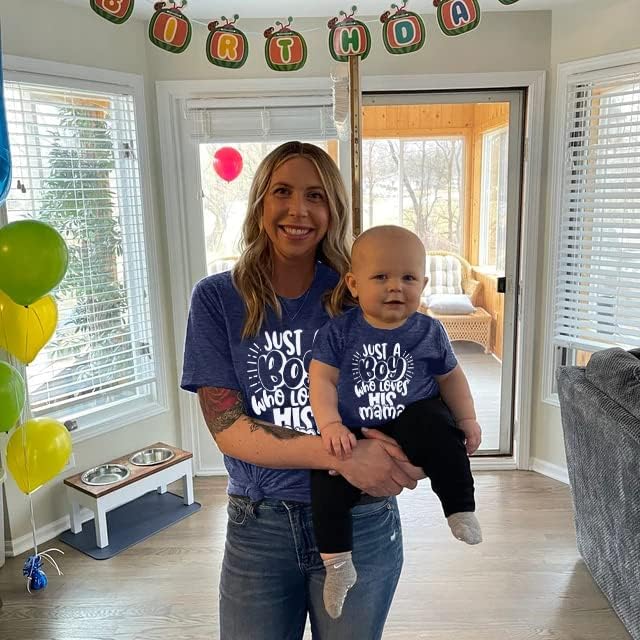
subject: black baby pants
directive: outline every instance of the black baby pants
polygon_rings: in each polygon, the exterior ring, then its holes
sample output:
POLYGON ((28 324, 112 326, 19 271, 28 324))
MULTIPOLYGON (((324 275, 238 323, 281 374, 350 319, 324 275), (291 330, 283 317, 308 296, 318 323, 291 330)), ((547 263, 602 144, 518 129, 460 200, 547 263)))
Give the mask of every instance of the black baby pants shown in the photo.
MULTIPOLYGON (((463 432, 457 428, 454 418, 440 397, 417 401, 409 405, 395 420, 375 428, 395 439, 413 465, 421 467, 430 479, 432 488, 440 500, 446 517, 454 513, 475 511, 474 486, 469 462, 464 443, 465 437, 463 432)), ((332 476, 325 471, 313 470, 311 474, 311 489, 313 522, 318 548, 322 553, 336 553, 352 550, 352 528, 350 510, 362 497, 362 492, 350 484, 341 476, 332 476)), ((363 439, 362 433, 354 430, 357 438, 363 439)))

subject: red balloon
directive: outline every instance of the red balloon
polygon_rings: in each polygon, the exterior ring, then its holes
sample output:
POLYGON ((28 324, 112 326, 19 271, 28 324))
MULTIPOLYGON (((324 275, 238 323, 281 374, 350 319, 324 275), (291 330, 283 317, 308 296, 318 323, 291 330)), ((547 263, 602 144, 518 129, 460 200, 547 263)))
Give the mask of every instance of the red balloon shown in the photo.
POLYGON ((215 152, 213 162, 213 167, 217 174, 223 179, 228 182, 232 181, 240 175, 243 167, 243 159, 239 151, 231 147, 222 147, 215 152))

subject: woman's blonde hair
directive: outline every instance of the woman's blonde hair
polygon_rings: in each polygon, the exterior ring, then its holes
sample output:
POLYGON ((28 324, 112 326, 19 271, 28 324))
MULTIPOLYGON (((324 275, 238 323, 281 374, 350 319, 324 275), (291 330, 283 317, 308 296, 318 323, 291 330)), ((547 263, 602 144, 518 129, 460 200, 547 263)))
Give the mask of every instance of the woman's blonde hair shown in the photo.
POLYGON ((295 157, 303 157, 313 163, 321 180, 326 196, 330 215, 327 233, 317 248, 317 259, 336 271, 341 278, 337 287, 326 295, 324 303, 328 313, 332 316, 339 314, 346 302, 351 302, 343 277, 348 270, 351 241, 349 206, 347 193, 340 172, 331 157, 322 149, 314 145, 295 141, 282 144, 266 156, 258 167, 250 189, 247 211, 242 231, 240 257, 233 270, 234 283, 245 304, 246 315, 242 333, 243 338, 256 335, 264 321, 267 305, 281 318, 282 309, 272 284, 273 257, 271 244, 262 224, 263 202, 273 174, 282 164, 295 157))

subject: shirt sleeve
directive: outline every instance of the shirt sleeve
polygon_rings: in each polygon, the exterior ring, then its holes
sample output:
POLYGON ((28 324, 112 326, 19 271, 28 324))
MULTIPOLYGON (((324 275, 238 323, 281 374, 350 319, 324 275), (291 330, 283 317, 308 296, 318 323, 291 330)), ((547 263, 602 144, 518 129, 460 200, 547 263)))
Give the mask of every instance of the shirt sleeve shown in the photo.
POLYGON ((340 330, 336 322, 328 321, 317 333, 314 340, 312 350, 312 358, 326 364, 340 369, 344 345, 344 341, 340 330))
POLYGON ((234 370, 226 318, 217 288, 211 282, 204 279, 197 283, 193 290, 187 326, 181 387, 188 391, 195 392, 201 387, 219 387, 238 390, 241 388, 234 370))
POLYGON ((454 369, 458 364, 458 362, 445 329, 440 321, 436 320, 436 328, 438 340, 440 347, 440 357, 437 364, 437 371, 434 371, 435 375, 445 375, 454 369))

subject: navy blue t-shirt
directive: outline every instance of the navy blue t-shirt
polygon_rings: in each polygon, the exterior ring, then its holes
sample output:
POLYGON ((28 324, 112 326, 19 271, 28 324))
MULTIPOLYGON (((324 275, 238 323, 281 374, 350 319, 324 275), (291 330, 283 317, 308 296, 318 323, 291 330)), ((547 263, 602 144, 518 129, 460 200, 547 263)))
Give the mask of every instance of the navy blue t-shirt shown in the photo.
MULTIPOLYGON (((187 329, 181 388, 195 393, 199 387, 221 387, 241 391, 246 413, 262 420, 309 434, 317 433, 309 402, 308 383, 308 369, 315 332, 330 319, 322 304, 323 294, 337 285, 339 276, 324 264, 318 263, 311 288, 297 299, 282 299, 283 312, 281 320, 269 308, 264 325, 256 337, 241 339, 245 315, 244 303, 233 283, 230 271, 207 277, 198 282, 193 291, 187 329)), ((267 498, 306 502, 310 501, 309 474, 307 470, 267 469, 225 455, 225 465, 229 474, 229 494, 249 496, 253 500, 267 498)))
POLYGON ((395 418, 410 404, 418 400, 439 396, 439 386, 434 376, 444 375, 455 368, 457 361, 444 328, 438 320, 418 312, 410 316, 402 326, 395 329, 378 329, 367 323, 360 308, 354 308, 327 323, 318 333, 314 342, 312 355, 314 359, 339 369, 338 388, 338 410, 343 423, 349 427, 378 426, 395 418))

